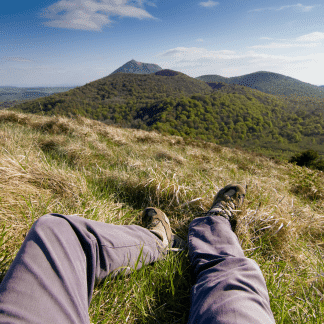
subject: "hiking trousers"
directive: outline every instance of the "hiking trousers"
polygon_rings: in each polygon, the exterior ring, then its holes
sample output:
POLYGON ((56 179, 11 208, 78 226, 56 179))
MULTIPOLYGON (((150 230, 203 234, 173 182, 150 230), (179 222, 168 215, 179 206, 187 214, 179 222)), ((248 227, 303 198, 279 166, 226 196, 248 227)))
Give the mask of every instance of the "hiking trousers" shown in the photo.
MULTIPOLYGON (((102 223, 72 215, 49 214, 39 218, 32 226, 0 286, 0 323, 61 324, 90 324, 88 309, 96 280, 103 280, 108 274, 141 267, 164 257, 165 253, 161 248, 157 237, 145 228, 134 225, 117 225, 102 223)), ((196 218, 189 226, 189 255, 197 281, 191 290, 191 305, 189 323, 219 323, 258 324, 275 323, 270 308, 266 285, 258 265, 252 260, 245 258, 236 236, 232 231, 229 223, 225 218, 218 216, 196 218)))

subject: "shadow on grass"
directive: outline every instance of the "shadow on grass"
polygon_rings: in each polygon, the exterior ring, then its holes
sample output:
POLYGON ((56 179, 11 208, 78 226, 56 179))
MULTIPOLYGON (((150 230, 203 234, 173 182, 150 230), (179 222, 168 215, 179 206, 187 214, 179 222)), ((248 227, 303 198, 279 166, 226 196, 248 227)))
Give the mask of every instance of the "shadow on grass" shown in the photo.
POLYGON ((134 208, 135 209, 142 209, 148 206, 154 206, 165 210, 177 206, 177 203, 174 197, 176 193, 174 190, 166 190, 170 188, 163 189, 163 183, 157 183, 154 181, 145 183, 137 181, 133 179, 122 179, 112 175, 96 178, 97 179, 88 178, 88 183, 93 189, 94 194, 99 198, 108 197, 113 194, 119 202, 125 203, 134 208))
POLYGON ((91 304, 89 312, 93 323, 143 323, 147 324, 166 323, 187 323, 189 314, 190 302, 190 294, 191 280, 189 264, 187 253, 183 252, 178 254, 169 253, 166 258, 144 267, 127 275, 120 274, 113 278, 111 275, 102 283, 97 286, 91 304))

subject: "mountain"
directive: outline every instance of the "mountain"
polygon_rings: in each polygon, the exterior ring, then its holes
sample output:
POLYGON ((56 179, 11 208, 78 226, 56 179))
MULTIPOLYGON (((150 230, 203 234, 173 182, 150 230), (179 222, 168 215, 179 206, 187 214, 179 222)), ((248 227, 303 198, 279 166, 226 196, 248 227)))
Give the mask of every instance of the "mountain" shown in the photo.
POLYGON ((298 80, 293 78, 276 73, 269 72, 262 71, 236 77, 227 78, 217 75, 204 75, 196 78, 206 82, 224 82, 224 83, 241 85, 256 89, 266 93, 278 95, 291 96, 324 98, 324 93, 320 87, 307 83, 298 80))
MULTIPOLYGON (((190 77, 182 73, 169 70, 165 72, 162 70, 157 72, 157 75, 153 73, 149 74, 116 73, 63 93, 57 94, 44 98, 24 103, 19 106, 23 111, 36 113, 41 111, 50 114, 75 114, 82 111, 87 114, 95 111, 115 109, 114 106, 127 105, 127 109, 149 105, 153 102, 164 99, 169 97, 176 98, 183 96, 190 96, 197 93, 207 94, 212 92, 212 89, 204 82, 190 77)), ((101 114, 94 119, 102 119, 101 114)))
POLYGON ((324 149, 322 144, 324 140, 324 99, 301 97, 294 98, 280 97, 266 93, 240 85, 215 82, 208 83, 171 70, 162 70, 155 73, 147 74, 117 73, 63 93, 59 93, 46 97, 16 105, 15 109, 23 112, 38 113, 46 115, 83 116, 104 122, 108 124, 117 124, 124 127, 137 128, 147 130, 155 130, 162 133, 181 136, 190 139, 200 139, 218 144, 243 147, 281 158, 287 157, 294 153, 310 147, 317 150, 320 154, 324 154, 324 149))
POLYGON ((111 75, 117 73, 125 73, 144 74, 149 74, 157 72, 162 70, 162 68, 156 64, 146 63, 139 62, 134 60, 131 60, 120 67, 113 72, 112 71, 111 75))

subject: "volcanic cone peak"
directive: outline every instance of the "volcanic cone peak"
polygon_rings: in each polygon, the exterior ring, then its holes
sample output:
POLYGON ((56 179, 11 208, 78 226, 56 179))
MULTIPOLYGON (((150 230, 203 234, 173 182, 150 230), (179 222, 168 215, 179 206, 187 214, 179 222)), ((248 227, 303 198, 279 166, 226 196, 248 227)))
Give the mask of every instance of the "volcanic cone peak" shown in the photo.
POLYGON ((113 72, 110 74, 121 73, 125 73, 144 74, 148 74, 155 73, 162 70, 162 68, 156 64, 150 63, 145 63, 137 61, 133 59, 132 60, 126 63, 117 69, 113 72))

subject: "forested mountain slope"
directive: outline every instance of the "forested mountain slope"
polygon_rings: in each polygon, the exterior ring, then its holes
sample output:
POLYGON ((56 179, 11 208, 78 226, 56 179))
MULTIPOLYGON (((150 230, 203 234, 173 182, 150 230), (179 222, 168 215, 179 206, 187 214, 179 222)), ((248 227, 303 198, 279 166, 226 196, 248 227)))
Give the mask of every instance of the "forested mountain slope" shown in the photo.
POLYGON ((293 153, 311 147, 324 154, 324 138, 323 99, 303 97, 298 97, 291 99, 268 94, 239 85, 221 83, 221 87, 214 89, 206 83, 177 72, 164 69, 156 74, 142 75, 118 73, 90 83, 84 86, 59 94, 22 104, 16 108, 21 111, 49 115, 83 116, 121 126, 151 130, 152 129, 165 133, 182 136, 186 138, 201 139, 220 144, 232 146, 237 145, 279 157, 287 157, 293 153))
POLYGON ((161 75, 158 71, 158 75, 152 74, 140 75, 142 74, 122 73, 114 74, 61 94, 57 94, 49 97, 25 103, 18 107, 27 112, 42 112, 46 114, 76 114, 87 115, 92 118, 102 120, 107 119, 113 110, 119 110, 120 106, 127 105, 127 109, 132 110, 140 107, 149 105, 156 101, 171 97, 189 96, 196 93, 200 93, 207 94, 213 91, 206 83, 187 76, 178 72, 172 76, 167 76, 161 75))

